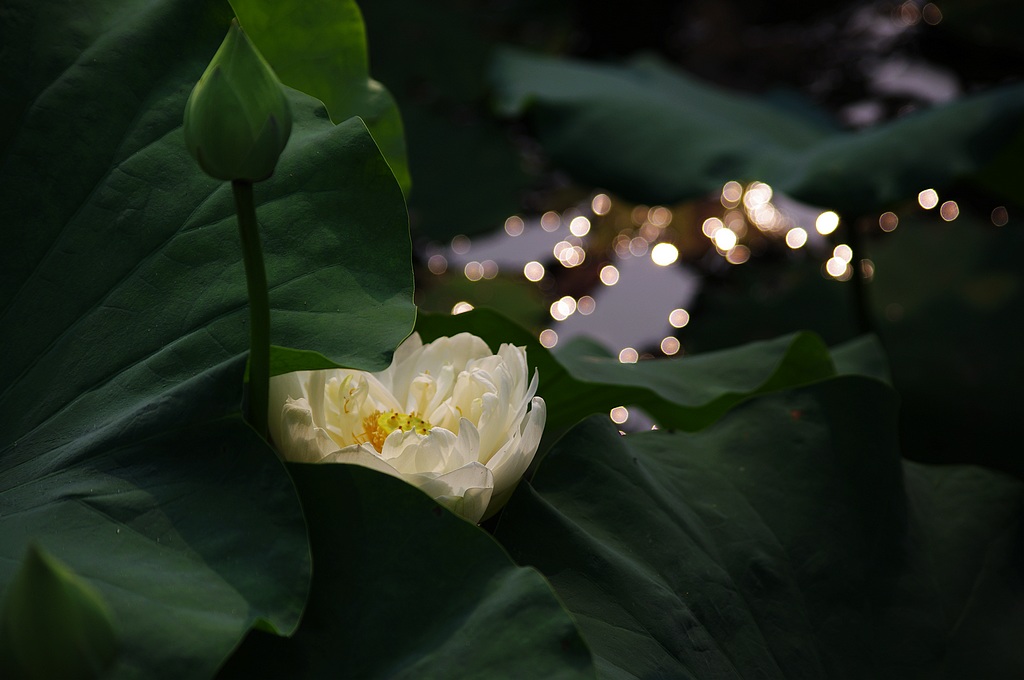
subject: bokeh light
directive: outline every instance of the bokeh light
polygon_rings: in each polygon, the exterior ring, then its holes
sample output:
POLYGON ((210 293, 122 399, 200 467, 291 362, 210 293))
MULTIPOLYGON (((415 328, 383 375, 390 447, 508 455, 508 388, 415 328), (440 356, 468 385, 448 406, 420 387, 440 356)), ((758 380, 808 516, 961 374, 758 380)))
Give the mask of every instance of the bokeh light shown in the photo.
POLYGON ((582 247, 574 245, 563 250, 558 258, 559 262, 566 268, 570 268, 578 266, 585 260, 586 252, 582 247))
POLYGON ((620 363, 636 363, 639 358, 639 354, 636 349, 629 347, 625 347, 619 352, 618 359, 620 363))
POLYGON ((959 215, 959 209, 958 204, 954 201, 950 200, 942 203, 939 210, 941 218, 945 221, 949 222, 955 220, 959 215))
POLYGON ((894 20, 898 23, 908 27, 917 24, 921 18, 921 12, 913 0, 907 0, 894 10, 894 20))
POLYGON ((640 204, 634 207, 631 212, 631 219, 634 225, 639 226, 645 222, 650 209, 647 205, 640 204))
POLYGON ((678 339, 673 336, 668 336, 663 338, 660 344, 661 351, 666 355, 674 355, 678 353, 680 349, 680 343, 678 339))
POLYGON ((723 228, 716 231, 713 239, 716 246, 722 251, 728 251, 735 247, 737 243, 737 236, 732 230, 723 228))
POLYGON ((886 232, 892 232, 898 227, 899 220, 896 214, 892 212, 886 212, 879 216, 879 227, 886 232))
POLYGON ((925 209, 934 209, 938 204, 939 198, 937 192, 933 189, 928 188, 918 193, 918 202, 921 207, 925 209))
POLYGON ((595 195, 591 202, 591 210, 596 215, 605 215, 611 210, 612 204, 611 199, 605 193, 600 193, 595 195))
POLYGON ((991 212, 991 220, 994 225, 999 227, 1004 226, 1008 223, 1008 212, 1005 206, 998 206, 991 212))
POLYGON ((731 249, 726 255, 726 261, 734 265, 742 264, 748 261, 751 255, 751 251, 747 246, 740 244, 731 249))
POLYGON ((742 201, 745 208, 749 210, 753 210, 768 203, 771 199, 773 195, 773 190, 769 185, 764 183, 755 181, 748 185, 746 192, 744 193, 742 201))
POLYGON ((822 235, 828 235, 835 231, 839 224, 840 219, 837 213, 830 211, 825 211, 818 215, 815 222, 815 228, 818 233, 822 235))
POLYGON ((661 236, 661 229, 655 225, 649 222, 645 222, 639 229, 639 236, 649 243, 656 241, 661 236))
POLYGON ((610 410, 609 416, 612 421, 617 424, 623 424, 629 419, 629 412, 627 408, 623 406, 617 406, 610 410))
POLYGON ((588 295, 583 295, 577 302, 577 310, 582 316, 587 316, 593 313, 596 308, 596 302, 594 298, 588 295))
POLYGON ((544 329, 539 335, 539 341, 543 347, 548 348, 554 347, 558 341, 558 335, 553 329, 544 329))
POLYGON ((834 256, 825 263, 825 270, 832 278, 839 278, 845 274, 849 267, 848 261, 839 257, 834 256))
POLYGON ((800 227, 796 227, 786 232, 785 241, 788 247, 792 249, 798 249, 802 247, 806 244, 808 237, 807 231, 800 227))
POLYGON ((448 264, 447 260, 442 254, 435 254, 428 259, 427 266, 430 272, 436 275, 440 275, 446 272, 448 264))
POLYGON ((571 220, 569 227, 570 232, 577 237, 582 237, 589 233, 591 226, 590 220, 583 216, 577 216, 571 220))
POLYGON ((684 328, 689 322, 690 316, 687 310, 680 308, 678 308, 671 311, 668 317, 670 325, 676 328, 684 328))
POLYGON ((561 218, 557 212, 551 211, 547 211, 542 216, 540 222, 542 229, 547 232, 555 232, 560 226, 561 222, 561 218))
POLYGON ((523 233, 525 226, 524 220, 517 216, 512 216, 507 218, 504 225, 504 229, 509 236, 516 237, 523 233))
POLYGON ((747 225, 743 212, 736 210, 731 210, 726 213, 724 217, 724 226, 735 232, 738 236, 742 237, 746 233, 747 225))
POLYGON ((708 238, 713 238, 716 232, 725 227, 722 220, 717 217, 710 217, 703 222, 702 231, 708 238))
POLYGON ((667 226, 671 223, 673 216, 672 211, 663 206, 656 206, 649 209, 647 220, 653 225, 659 228, 663 228, 667 226))
POLYGON ((564 296, 550 305, 549 313, 551 317, 557 321, 562 321, 575 313, 577 306, 575 299, 570 296, 564 296))
POLYGON ((546 273, 545 268, 539 261, 531 261, 525 264, 523 269, 524 277, 533 282, 539 281, 543 279, 546 273))
POLYGON ((619 270, 613 265, 606 265, 601 270, 599 276, 602 283, 607 286, 612 286, 619 282, 620 275, 619 270))
POLYGON ((452 307, 451 314, 454 315, 461 314, 470 311, 474 309, 473 305, 468 302, 464 301, 459 301, 452 307))
POLYGON ((743 187, 739 182, 733 181, 728 181, 723 186, 721 194, 721 204, 726 208, 733 208, 738 206, 743 194, 743 187))
POLYGON ((480 262, 474 261, 469 261, 464 268, 464 274, 467 279, 474 282, 481 280, 484 275, 484 267, 480 262))
POLYGON ((678 260, 679 252, 676 246, 670 243, 662 242, 654 246, 651 251, 651 259, 656 265, 663 266, 669 266, 678 260))

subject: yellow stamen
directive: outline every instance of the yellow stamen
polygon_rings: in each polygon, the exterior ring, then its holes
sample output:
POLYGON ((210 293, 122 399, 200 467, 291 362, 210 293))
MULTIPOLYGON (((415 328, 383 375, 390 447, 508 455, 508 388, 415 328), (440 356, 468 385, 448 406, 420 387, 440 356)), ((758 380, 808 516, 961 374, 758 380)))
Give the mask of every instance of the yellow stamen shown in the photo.
POLYGON ((406 414, 391 410, 383 412, 376 410, 363 419, 364 431, 355 437, 358 444, 370 443, 379 454, 382 450, 383 444, 388 435, 397 430, 405 432, 415 431, 419 434, 424 435, 428 433, 432 427, 430 423, 414 414, 406 414))

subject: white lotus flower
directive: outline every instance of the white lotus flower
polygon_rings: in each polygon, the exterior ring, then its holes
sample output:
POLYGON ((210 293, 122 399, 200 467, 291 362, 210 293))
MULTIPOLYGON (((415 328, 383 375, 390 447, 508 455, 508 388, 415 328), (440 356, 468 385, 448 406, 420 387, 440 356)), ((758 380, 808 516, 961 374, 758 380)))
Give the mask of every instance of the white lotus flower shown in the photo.
POLYGON ((396 350, 391 367, 379 373, 340 369, 296 372, 271 378, 269 423, 272 439, 285 460, 297 462, 350 463, 368 467, 401 478, 419 488, 475 524, 503 507, 537 451, 546 418, 545 400, 535 395, 538 382, 536 371, 529 383, 525 349, 506 344, 494 355, 481 338, 465 333, 424 344, 415 333, 396 350))

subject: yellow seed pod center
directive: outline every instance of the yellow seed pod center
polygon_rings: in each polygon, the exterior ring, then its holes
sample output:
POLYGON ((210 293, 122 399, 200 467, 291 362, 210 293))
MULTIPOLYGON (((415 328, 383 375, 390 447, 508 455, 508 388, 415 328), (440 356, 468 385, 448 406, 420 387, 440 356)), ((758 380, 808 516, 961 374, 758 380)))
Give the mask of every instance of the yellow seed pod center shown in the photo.
POLYGON ((382 450, 383 444, 388 435, 397 430, 405 432, 414 431, 422 435, 427 434, 433 426, 426 420, 421 418, 414 414, 405 414, 392 410, 383 412, 375 411, 363 419, 364 432, 356 439, 361 443, 370 443, 379 454, 382 450))

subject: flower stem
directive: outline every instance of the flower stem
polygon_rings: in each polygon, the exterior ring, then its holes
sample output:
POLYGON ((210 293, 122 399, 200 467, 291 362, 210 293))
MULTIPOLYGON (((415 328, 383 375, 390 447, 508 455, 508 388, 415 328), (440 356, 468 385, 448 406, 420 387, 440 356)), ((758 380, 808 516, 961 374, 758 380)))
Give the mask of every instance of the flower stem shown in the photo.
POLYGON ((236 207, 244 261, 250 310, 250 343, 247 421, 264 439, 268 439, 268 409, 270 337, 270 318, 268 288, 254 205, 252 181, 234 180, 232 184, 236 207))

